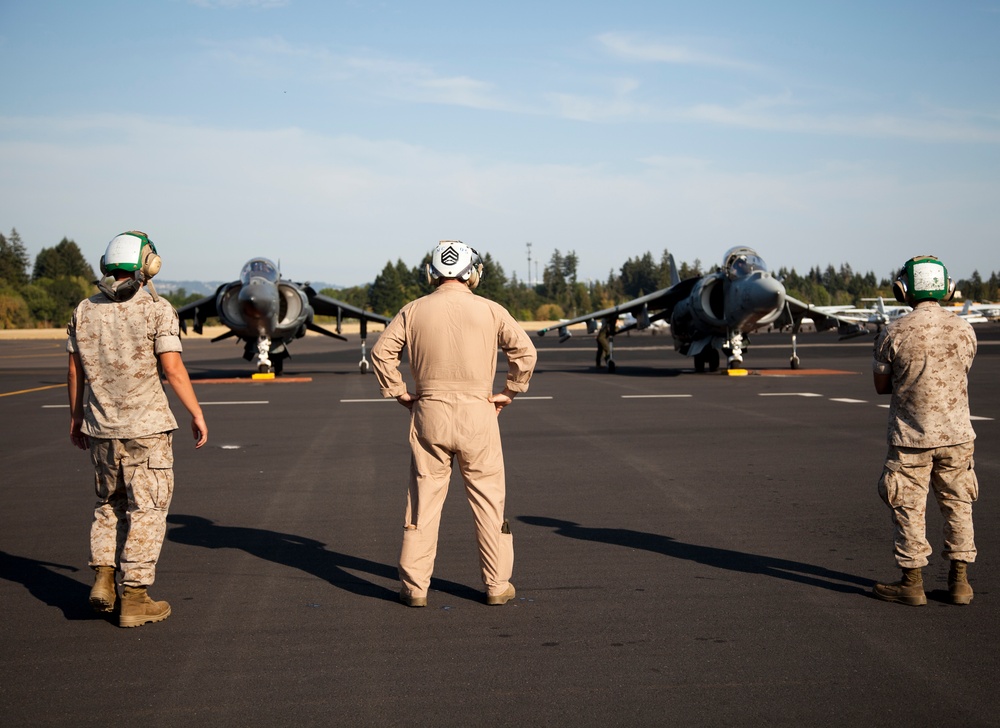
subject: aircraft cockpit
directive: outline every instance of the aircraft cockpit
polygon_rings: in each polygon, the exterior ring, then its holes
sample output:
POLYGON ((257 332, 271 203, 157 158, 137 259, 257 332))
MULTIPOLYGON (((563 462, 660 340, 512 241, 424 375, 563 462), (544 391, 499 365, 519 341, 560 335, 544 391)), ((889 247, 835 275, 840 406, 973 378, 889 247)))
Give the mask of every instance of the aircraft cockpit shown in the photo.
POLYGON ((766 272, 768 270, 765 262, 753 249, 746 247, 737 247, 728 250, 724 258, 724 269, 729 279, 742 278, 756 271, 766 272))
POLYGON ((249 283, 251 279, 258 278, 262 278, 273 283, 277 283, 280 277, 279 271, 273 262, 265 258, 254 258, 247 262, 242 269, 240 276, 241 283, 245 285, 249 283))

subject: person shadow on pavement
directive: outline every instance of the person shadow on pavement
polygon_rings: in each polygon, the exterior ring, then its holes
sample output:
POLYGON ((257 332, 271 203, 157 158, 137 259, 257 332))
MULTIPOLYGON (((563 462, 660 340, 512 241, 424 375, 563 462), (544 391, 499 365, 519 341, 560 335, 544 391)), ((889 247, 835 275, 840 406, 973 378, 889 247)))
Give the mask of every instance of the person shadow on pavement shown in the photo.
POLYGON ((529 525, 552 528, 558 535, 648 551, 679 559, 687 560, 717 568, 777 578, 843 593, 867 594, 874 584, 873 580, 811 564, 731 550, 682 542, 668 536, 625 529, 585 527, 570 521, 534 516, 520 516, 518 520, 529 525))
MULTIPOLYGON (((76 567, 33 559, 0 551, 0 579, 22 584, 33 597, 50 606, 60 609, 67 620, 85 620, 105 618, 91 609, 89 602, 90 585, 82 583, 69 574, 81 571, 76 567)), ((88 568, 87 573, 93 574, 88 568)))
MULTIPOLYGON (((356 595, 391 601, 399 601, 398 588, 390 589, 355 575, 351 571, 360 572, 379 578, 399 582, 397 566, 380 563, 359 557, 328 550, 324 543, 304 537, 262 529, 236 526, 221 526, 204 517, 181 514, 170 514, 166 519, 171 526, 166 537, 176 543, 212 549, 238 549, 256 557, 305 572, 356 595)), ((482 596, 470 587, 434 578, 430 588, 459 597, 478 599, 482 596)))

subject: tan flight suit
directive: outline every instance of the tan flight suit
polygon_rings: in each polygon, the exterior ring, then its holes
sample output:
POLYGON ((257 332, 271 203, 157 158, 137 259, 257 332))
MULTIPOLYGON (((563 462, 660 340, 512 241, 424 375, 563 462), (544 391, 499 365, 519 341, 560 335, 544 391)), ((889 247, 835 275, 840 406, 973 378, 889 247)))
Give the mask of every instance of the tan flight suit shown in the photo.
POLYGON ((170 303, 163 299, 156 300, 143 288, 132 299, 117 304, 100 293, 78 304, 68 328, 67 351, 78 354, 89 384, 82 432, 91 438, 91 457, 95 470, 96 503, 91 531, 91 567, 108 566, 120 569, 124 586, 151 586, 166 527, 166 517, 174 485, 171 439, 177 423, 170 410, 157 367, 157 354, 182 351, 177 315, 170 303))
POLYGON ((487 399, 492 395, 499 345, 509 360, 506 386, 511 392, 526 392, 536 359, 535 349, 527 335, 502 306, 472 293, 466 285, 442 284, 432 293, 405 305, 382 332, 370 355, 383 397, 398 397, 408 391, 398 370, 401 350, 407 349, 416 393, 420 398, 412 406, 410 427, 411 471, 399 568, 404 592, 413 598, 426 596, 434 566, 440 517, 451 475, 453 458, 457 460, 475 520, 482 579, 490 596, 506 592, 513 567, 512 535, 504 532, 505 476, 496 406, 487 399))
POLYGON ((932 488, 944 519, 944 557, 953 561, 975 562, 976 554, 971 506, 979 497, 973 457, 975 436, 970 419, 967 376, 978 346, 972 326, 932 301, 918 302, 913 311, 887 326, 875 340, 873 369, 876 373, 892 375, 892 387, 888 431, 889 450, 879 485, 879 494, 891 509, 895 532, 895 559, 901 569, 926 567, 932 549, 926 538, 925 514, 928 491, 932 488))

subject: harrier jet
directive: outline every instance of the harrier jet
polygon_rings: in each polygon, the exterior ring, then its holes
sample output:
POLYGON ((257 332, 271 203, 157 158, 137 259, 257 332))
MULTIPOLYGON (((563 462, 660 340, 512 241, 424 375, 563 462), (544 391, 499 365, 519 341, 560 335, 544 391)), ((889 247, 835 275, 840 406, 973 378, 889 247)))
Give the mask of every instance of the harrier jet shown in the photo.
POLYGON ((250 259, 243 267, 239 280, 221 285, 214 294, 182 307, 178 311, 181 328, 187 334, 186 319, 192 319, 194 332, 201 334, 206 319, 216 316, 230 330, 211 341, 235 337, 245 342, 244 357, 249 362, 256 356, 259 373, 281 373, 284 359, 289 356, 287 347, 290 342, 305 335, 308 330, 347 341, 340 333, 342 318, 359 318, 362 356, 359 367, 363 374, 370 367, 366 355, 367 322, 389 323, 389 318, 354 307, 347 303, 318 294, 311 286, 292 282, 281 277, 278 267, 266 257, 250 259), (336 316, 336 333, 316 325, 313 321, 314 315, 336 316))
MULTIPOLYGON (((791 368, 797 369, 800 362, 796 352, 796 336, 803 317, 811 318, 818 330, 839 327, 842 334, 851 335, 862 329, 858 323, 818 309, 788 296, 782 283, 769 272, 763 259, 751 247, 733 247, 726 253, 720 270, 680 281, 672 254, 670 259, 672 286, 613 307, 561 322, 557 326, 539 330, 540 337, 555 327, 562 342, 572 336, 566 327, 585 322, 589 333, 594 333, 600 320, 612 324, 623 314, 632 314, 637 322, 617 330, 617 334, 634 328, 643 329, 658 321, 668 321, 675 348, 681 354, 694 357, 695 371, 718 370, 721 352, 726 355, 730 370, 742 367, 748 334, 764 326, 792 326, 792 345, 791 368)), ((613 357, 608 364, 609 372, 615 371, 613 357)))

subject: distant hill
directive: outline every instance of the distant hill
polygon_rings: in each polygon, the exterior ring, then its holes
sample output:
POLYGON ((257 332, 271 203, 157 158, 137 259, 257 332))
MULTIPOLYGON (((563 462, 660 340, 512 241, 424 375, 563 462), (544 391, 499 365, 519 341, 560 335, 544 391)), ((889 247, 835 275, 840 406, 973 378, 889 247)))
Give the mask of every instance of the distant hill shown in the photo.
MULTIPOLYGON (((167 294, 171 294, 182 288, 189 294, 198 294, 204 296, 213 294, 219 286, 230 281, 184 281, 162 280, 155 278, 154 283, 158 291, 167 294)), ((309 284, 318 292, 325 288, 342 289, 343 286, 312 280, 309 284)))

